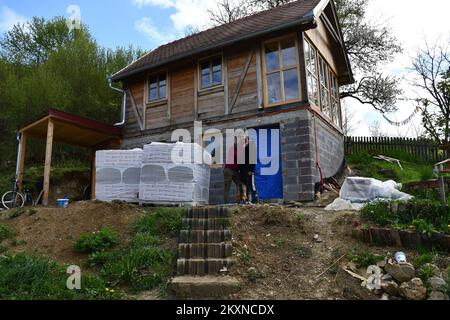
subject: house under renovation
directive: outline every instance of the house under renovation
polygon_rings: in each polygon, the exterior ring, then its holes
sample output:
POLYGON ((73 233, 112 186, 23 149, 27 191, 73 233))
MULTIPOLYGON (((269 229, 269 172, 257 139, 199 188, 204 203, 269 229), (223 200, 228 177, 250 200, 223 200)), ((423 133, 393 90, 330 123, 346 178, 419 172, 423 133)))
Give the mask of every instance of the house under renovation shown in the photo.
MULTIPOLYGON (((224 132, 228 129, 253 129, 257 137, 261 130, 265 129, 264 139, 270 139, 276 129, 280 136, 281 154, 278 172, 271 175, 258 175, 258 168, 267 164, 258 154, 256 183, 261 199, 281 199, 287 201, 306 201, 314 199, 316 185, 321 179, 333 176, 341 169, 344 159, 344 149, 339 87, 354 82, 333 0, 300 0, 186 37, 155 49, 112 76, 111 81, 122 82, 124 90, 123 107, 123 149, 141 148, 151 142, 172 142, 172 132, 177 129, 188 129, 194 138, 194 121, 201 121, 203 128, 201 140, 205 147, 209 141, 206 133, 210 128, 224 132)), ((223 164, 212 164, 209 203, 214 204, 223 203, 223 164)), ((223 151, 224 155, 230 146, 225 146, 223 151)), ((215 149, 214 157, 221 153, 215 149)))

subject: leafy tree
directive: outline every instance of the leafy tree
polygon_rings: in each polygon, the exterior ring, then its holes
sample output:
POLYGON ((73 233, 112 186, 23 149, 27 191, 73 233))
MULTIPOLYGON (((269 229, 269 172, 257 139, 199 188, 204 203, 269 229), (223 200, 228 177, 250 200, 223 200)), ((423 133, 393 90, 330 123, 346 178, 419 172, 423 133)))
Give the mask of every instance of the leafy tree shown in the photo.
MULTIPOLYGON (((35 18, 26 25, 15 25, 11 31, 5 33, 0 39, 0 119, 1 148, 0 159, 0 167, 15 162, 16 148, 15 131, 27 123, 32 122, 46 113, 49 107, 74 113, 107 123, 114 123, 119 119, 121 99, 118 94, 108 88, 107 77, 142 55, 142 51, 133 47, 110 49, 103 48, 93 39, 86 25, 79 30, 69 31, 63 18, 57 18, 50 20, 35 18)), ((42 145, 30 143, 27 150, 27 158, 32 161, 42 160, 42 145)), ((55 152, 55 156, 70 157, 72 149, 63 147, 55 152)), ((71 154, 78 158, 79 154, 71 154)))
POLYGON ((430 137, 439 142, 446 143, 450 143, 450 53, 448 44, 437 44, 431 46, 427 45, 424 49, 419 50, 413 62, 413 70, 417 76, 414 84, 420 91, 422 95, 417 101, 422 114, 422 122, 426 131, 430 137))

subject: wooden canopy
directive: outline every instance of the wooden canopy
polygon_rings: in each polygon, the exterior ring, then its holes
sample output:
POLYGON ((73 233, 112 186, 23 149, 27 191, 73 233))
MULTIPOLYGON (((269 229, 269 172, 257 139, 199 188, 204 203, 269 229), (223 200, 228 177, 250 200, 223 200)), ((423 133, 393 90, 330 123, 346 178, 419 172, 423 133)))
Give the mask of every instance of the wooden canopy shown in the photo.
MULTIPOLYGON (((122 131, 120 128, 68 113, 59 110, 49 109, 48 115, 26 126, 20 130, 21 136, 19 149, 17 170, 18 178, 19 190, 22 190, 25 154, 27 137, 33 137, 46 139, 46 150, 45 161, 43 195, 43 204, 48 206, 53 141, 89 149, 92 154, 93 163, 92 170, 92 184, 94 187, 95 181, 95 151, 106 148, 114 148, 121 144, 121 137, 122 131)), ((91 187, 92 193, 94 195, 95 188, 91 187)))

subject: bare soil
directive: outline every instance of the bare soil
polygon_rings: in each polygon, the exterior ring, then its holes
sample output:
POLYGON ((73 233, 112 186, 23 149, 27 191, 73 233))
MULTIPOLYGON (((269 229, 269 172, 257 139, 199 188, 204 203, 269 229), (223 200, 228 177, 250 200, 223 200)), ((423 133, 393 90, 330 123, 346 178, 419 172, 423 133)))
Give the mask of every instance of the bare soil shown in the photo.
POLYGON ((111 227, 120 234, 120 244, 127 243, 131 237, 132 222, 146 214, 144 209, 137 206, 124 204, 93 202, 88 202, 77 202, 64 209, 59 208, 43 207, 30 208, 17 218, 9 218, 13 211, 3 211, 0 215, 0 222, 10 226, 17 232, 15 239, 2 244, 12 253, 25 252, 43 255, 62 263, 78 264, 84 262, 88 256, 75 253, 73 249, 74 244, 81 234, 95 232, 105 227, 111 227))
MULTIPOLYGON (((240 279, 243 289, 231 299, 293 299, 298 300, 318 299, 322 300, 337 299, 344 299, 342 288, 338 287, 335 281, 337 268, 348 261, 347 255, 349 251, 356 248, 376 254, 389 256, 400 250, 406 253, 407 257, 411 260, 419 254, 415 251, 402 248, 370 247, 357 241, 351 237, 351 230, 361 225, 358 213, 354 212, 329 212, 321 208, 313 207, 293 209, 272 205, 263 205, 259 206, 248 206, 233 210, 232 218, 234 255, 238 264, 230 270, 232 275, 240 279)), ((448 267, 449 260, 448 256, 442 256, 442 267, 448 267)))

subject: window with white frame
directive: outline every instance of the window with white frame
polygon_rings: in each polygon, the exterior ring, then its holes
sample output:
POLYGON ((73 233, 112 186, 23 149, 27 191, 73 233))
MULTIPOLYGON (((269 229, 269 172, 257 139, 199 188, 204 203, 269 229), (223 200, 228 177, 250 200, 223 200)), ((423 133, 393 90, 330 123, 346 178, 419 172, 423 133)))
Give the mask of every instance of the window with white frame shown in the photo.
POLYGON ((317 53, 315 49, 305 39, 304 44, 305 57, 306 67, 307 79, 308 93, 308 97, 310 101, 319 106, 318 86, 317 65, 317 53))

